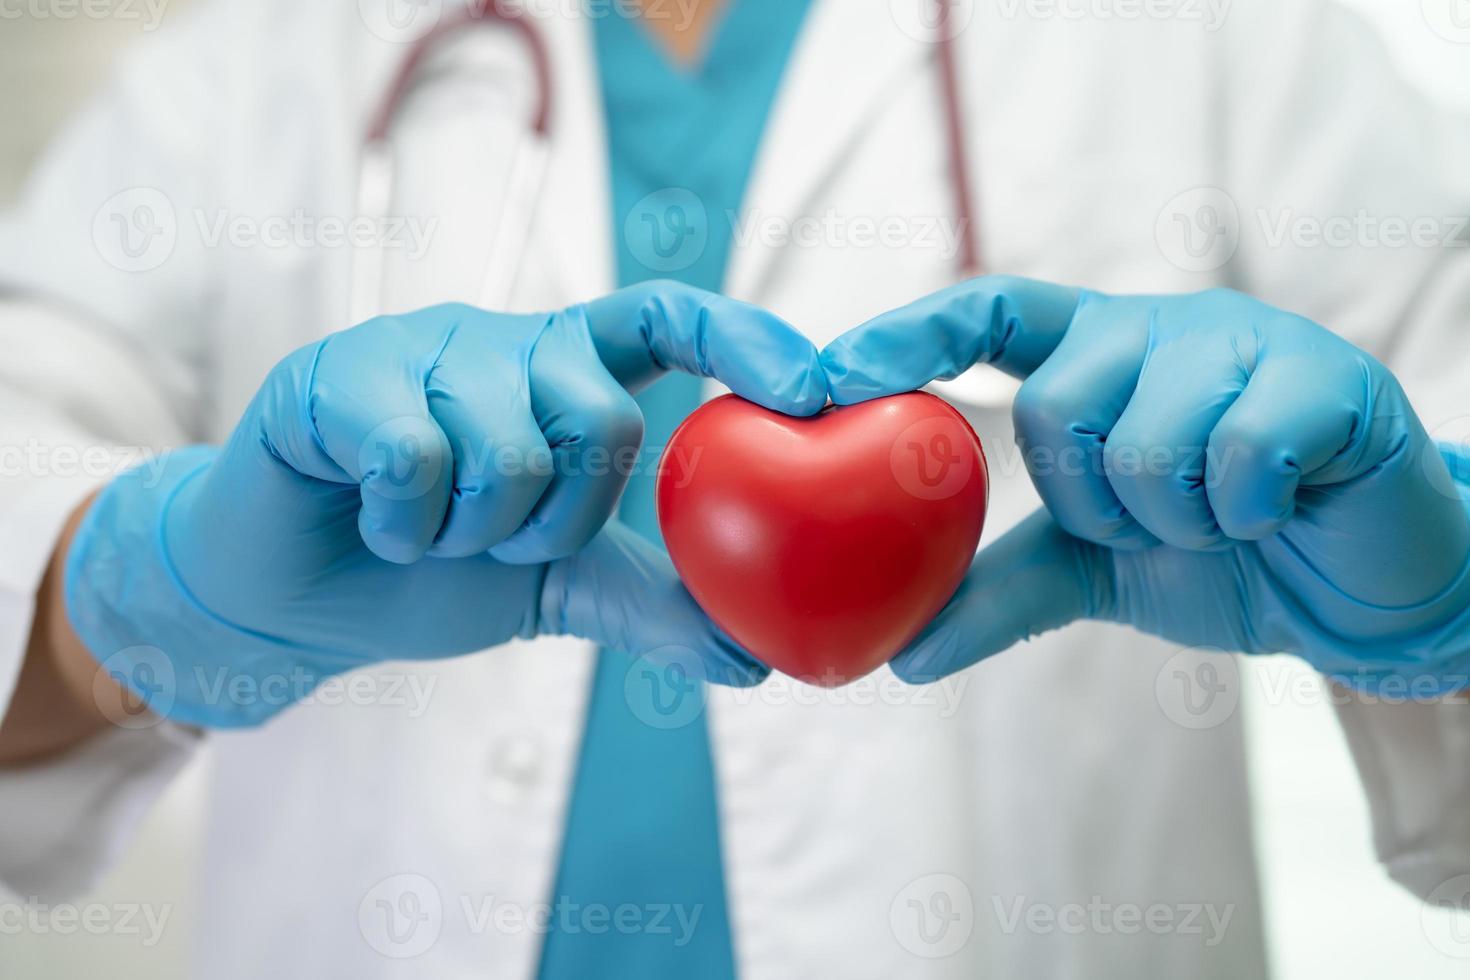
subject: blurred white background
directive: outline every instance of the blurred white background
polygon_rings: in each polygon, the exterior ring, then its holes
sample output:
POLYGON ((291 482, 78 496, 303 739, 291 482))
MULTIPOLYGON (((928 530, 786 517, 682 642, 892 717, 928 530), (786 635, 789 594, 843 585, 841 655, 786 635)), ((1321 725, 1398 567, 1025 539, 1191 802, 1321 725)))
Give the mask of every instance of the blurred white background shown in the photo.
MULTIPOLYGON (((1354 980, 1390 976, 1429 980, 1470 977, 1470 962, 1448 958, 1430 943, 1429 934, 1448 920, 1401 893, 1385 879, 1372 859, 1366 806, 1327 699, 1283 699, 1273 696, 1295 677, 1315 683, 1295 660, 1273 658, 1243 665, 1241 689, 1251 742, 1258 836, 1274 972, 1279 980, 1354 980)), ((206 761, 202 760, 155 809, 126 858, 88 901, 147 904, 170 913, 161 943, 144 949, 137 936, 40 935, 0 933, 0 978, 149 978, 163 980, 185 976, 206 761)), ((76 4, 0 2, 0 131, 0 205, 11 199, 50 134, 104 77, 111 53, 141 32, 140 21, 68 19, 41 11, 76 10, 76 4)), ((1425 10, 1465 0, 1345 0, 1376 22, 1406 72, 1435 97, 1470 107, 1470 44, 1453 44, 1430 28, 1425 10)), ((187 8, 187 0, 168 0, 165 21, 187 8)))

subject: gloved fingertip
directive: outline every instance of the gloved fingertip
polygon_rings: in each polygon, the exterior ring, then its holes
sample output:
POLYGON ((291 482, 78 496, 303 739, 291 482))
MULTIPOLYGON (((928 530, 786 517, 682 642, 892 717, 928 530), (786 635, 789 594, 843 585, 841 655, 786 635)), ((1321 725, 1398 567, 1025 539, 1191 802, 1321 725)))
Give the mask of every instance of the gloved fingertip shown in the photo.
POLYGON ((764 327, 767 342, 759 352, 722 350, 712 361, 710 375, 726 383, 737 395, 771 410, 798 417, 814 415, 825 407, 828 397, 828 380, 814 345, 783 322, 773 318, 764 327))
POLYGON ((812 350, 807 364, 790 385, 788 390, 782 393, 782 404, 779 410, 789 415, 800 417, 810 416, 818 413, 826 406, 829 396, 828 381, 816 351, 812 350))
POLYGON ((755 687, 764 682, 771 673, 770 668, 752 661, 730 662, 707 670, 707 680, 714 685, 740 689, 755 687))
POLYGON ((890 669, 899 680, 911 686, 922 686, 926 684, 935 682, 941 678, 922 658, 908 656, 901 654, 889 663, 890 669))
POLYGON ((962 657, 957 661, 955 651, 943 651, 936 648, 936 633, 927 631, 915 643, 892 659, 889 664, 891 671, 904 683, 914 686, 920 686, 934 683, 984 658, 966 659, 962 657))
POLYGON ((839 341, 820 352, 820 363, 826 380, 827 392, 834 404, 841 405, 855 404, 887 395, 899 393, 899 390, 889 390, 879 383, 868 373, 855 366, 850 349, 839 341))
POLYGON ((410 525, 398 526, 401 522, 391 520, 398 515, 390 511, 375 514, 365 506, 359 513, 358 520, 359 535, 364 544, 374 555, 393 564, 406 565, 413 564, 425 557, 433 543, 432 539, 424 540, 424 535, 416 528, 410 525))
POLYGON ((716 685, 735 688, 747 688, 759 685, 770 675, 771 669, 748 652, 716 624, 708 620, 690 596, 688 602, 695 615, 705 623, 699 653, 707 681, 716 685))
POLYGON ((547 547, 540 537, 523 527, 505 540, 489 549, 488 554, 497 561, 512 565, 526 565, 543 564, 566 557, 573 552, 558 553, 547 547))
POLYGON ((361 536, 366 547, 375 555, 385 561, 400 565, 411 565, 423 559, 429 550, 419 543, 406 541, 395 537, 364 531, 361 536))
POLYGON ((1260 541, 1272 537, 1289 524, 1295 512, 1294 501, 1292 505, 1285 513, 1266 514, 1262 513, 1246 514, 1223 512, 1224 508, 1216 515, 1222 529, 1232 545, 1238 542, 1251 542, 1260 541))

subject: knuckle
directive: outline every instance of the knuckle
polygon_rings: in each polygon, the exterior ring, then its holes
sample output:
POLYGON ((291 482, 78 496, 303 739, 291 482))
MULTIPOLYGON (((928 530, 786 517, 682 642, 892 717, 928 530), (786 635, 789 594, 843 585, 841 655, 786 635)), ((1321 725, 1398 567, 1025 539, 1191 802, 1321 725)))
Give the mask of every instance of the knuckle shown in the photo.
POLYGON ((1259 473, 1268 468, 1274 469, 1291 464, 1291 455, 1268 428, 1251 418, 1227 418, 1219 423, 1211 435, 1208 446, 1209 462, 1217 482, 1223 482, 1231 477, 1259 473))
POLYGON ((543 560, 555 560, 569 556, 581 550, 595 535, 598 528, 585 529, 572 527, 565 524, 542 524, 524 529, 524 543, 528 544, 543 560))
POLYGON ((641 445, 645 426, 644 417, 634 398, 614 382, 586 393, 582 405, 582 430, 585 440, 590 444, 616 449, 641 445))
POLYGON ((1109 510, 1098 508, 1059 508, 1053 511, 1053 516, 1059 526, 1070 535, 1081 539, 1105 544, 1123 536, 1133 528, 1135 523, 1130 513, 1120 507, 1109 510))
POLYGON ((1103 451, 1104 470, 1112 478, 1130 479, 1145 485, 1157 485, 1158 489, 1186 489, 1197 466, 1199 454, 1180 444, 1167 433, 1155 428, 1124 424, 1115 428, 1106 440, 1103 451))
POLYGON ((1018 435, 1034 441, 1048 433, 1058 432, 1070 426, 1076 417, 1077 401, 1065 385, 1053 381, 1052 376, 1037 374, 1023 383, 1013 401, 1013 418, 1018 435))
POLYGON ((538 438, 525 438, 502 443, 491 453, 487 472, 483 473, 478 481, 486 497, 498 496, 495 491, 519 497, 531 496, 536 497, 549 485, 554 474, 554 456, 547 443, 538 434, 538 438))

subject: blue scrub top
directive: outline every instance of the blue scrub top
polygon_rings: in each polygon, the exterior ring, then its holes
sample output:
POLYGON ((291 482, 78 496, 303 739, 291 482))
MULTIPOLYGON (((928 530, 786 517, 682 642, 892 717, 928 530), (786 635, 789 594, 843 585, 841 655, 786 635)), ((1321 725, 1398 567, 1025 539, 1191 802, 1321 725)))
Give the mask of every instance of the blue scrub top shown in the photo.
MULTIPOLYGON (((650 669, 617 652, 603 651, 598 661, 539 974, 543 980, 733 978, 734 965, 721 858, 715 785, 701 686, 677 683, 678 675, 650 669), (654 705, 665 723, 644 723, 654 705)), ((684 67, 673 63, 649 31, 615 4, 602 6, 595 20, 596 49, 606 116, 618 278, 622 286, 654 278, 673 278, 713 291, 722 284, 732 243, 732 230, 764 126, 810 0, 730 0, 698 63, 684 67)), ((621 520, 658 541, 653 479, 658 453, 682 419, 700 403, 700 380, 671 374, 638 398, 646 419, 646 449, 621 503, 621 520)))

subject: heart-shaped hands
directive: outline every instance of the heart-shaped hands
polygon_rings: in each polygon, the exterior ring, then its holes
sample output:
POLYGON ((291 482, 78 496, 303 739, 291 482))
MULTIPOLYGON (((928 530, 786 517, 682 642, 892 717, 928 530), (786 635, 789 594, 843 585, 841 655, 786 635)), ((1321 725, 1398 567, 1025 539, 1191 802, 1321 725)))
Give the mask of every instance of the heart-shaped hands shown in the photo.
POLYGON ((1177 642, 1254 653, 1293 652, 1338 680, 1368 688, 1390 679, 1445 693, 1470 682, 1470 535, 1464 462, 1430 441, 1396 379, 1371 356, 1312 322, 1227 290, 1168 297, 1110 297, 1009 277, 976 279, 878 317, 842 336, 821 353, 834 402, 848 404, 916 388, 986 362, 1025 380, 1013 406, 1021 456, 1046 507, 980 553, 956 596, 892 667, 906 680, 936 680, 1038 633, 1084 618, 1117 621, 1177 642))

